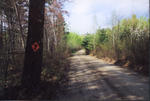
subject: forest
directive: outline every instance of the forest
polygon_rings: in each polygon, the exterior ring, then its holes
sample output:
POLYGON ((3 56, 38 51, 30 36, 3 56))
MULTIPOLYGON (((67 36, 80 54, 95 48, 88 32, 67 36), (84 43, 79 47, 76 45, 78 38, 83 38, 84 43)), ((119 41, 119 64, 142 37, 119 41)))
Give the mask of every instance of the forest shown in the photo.
POLYGON ((64 4, 67 0, 7 0, 1 0, 0 5, 0 99, 9 99, 7 100, 16 99, 51 99, 56 96, 57 92, 63 92, 63 87, 67 86, 68 81, 67 76, 70 66, 71 60, 70 62, 68 58, 73 54, 79 50, 83 49, 86 51, 86 55, 92 55, 98 58, 103 59, 108 58, 111 60, 115 60, 115 65, 127 66, 134 70, 144 74, 148 75, 149 71, 148 65, 149 61, 149 25, 150 19, 143 17, 137 17, 134 13, 131 18, 125 19, 119 19, 115 15, 112 22, 112 28, 98 28, 95 33, 85 33, 82 35, 74 32, 70 32, 66 30, 66 23, 63 15, 68 15, 67 11, 62 9, 64 4))
POLYGON ((63 2, 66 0, 46 0, 48 1, 40 0, 1 0, 0 7, 0 66, 0 99, 24 99, 26 98, 31 99, 35 96, 40 93, 40 97, 51 98, 52 97, 47 95, 53 95, 57 86, 63 82, 63 78, 65 74, 67 68, 69 64, 67 58, 70 54, 66 44, 67 44, 65 36, 67 32, 65 32, 65 22, 62 14, 67 14, 67 11, 62 10, 63 2), (45 94, 45 89, 48 94, 45 94), (41 85, 37 88, 37 85, 41 85), (29 12, 29 8, 31 9, 29 12), (30 6, 29 4, 30 1, 30 6))
POLYGON ((142 73, 147 74, 148 74, 149 70, 148 68, 149 54, 149 25, 150 19, 148 19, 145 17, 139 17, 138 19, 134 13, 130 18, 126 19, 119 20, 115 15, 113 18, 113 22, 112 20, 113 27, 111 28, 98 28, 96 31, 96 33, 86 33, 82 35, 80 35, 76 33, 69 33, 69 36, 67 37, 73 37, 68 39, 71 39, 69 40, 67 41, 71 50, 79 50, 83 48, 86 50, 86 54, 88 55, 90 54, 96 56, 96 57, 105 59, 114 60, 116 64, 121 65, 129 66, 133 69, 142 73))
POLYGON ((86 49, 86 53, 95 55, 99 58, 103 58, 107 57, 116 61, 116 64, 121 65, 130 65, 131 68, 135 70, 143 72, 148 74, 149 70, 148 66, 149 56, 149 25, 150 19, 148 19, 144 17, 137 18, 135 14, 133 14, 131 18, 119 20, 115 15, 113 19, 113 26, 110 30, 110 28, 101 28, 97 29, 96 33, 92 34, 87 34, 84 38, 82 44, 82 46, 86 49))

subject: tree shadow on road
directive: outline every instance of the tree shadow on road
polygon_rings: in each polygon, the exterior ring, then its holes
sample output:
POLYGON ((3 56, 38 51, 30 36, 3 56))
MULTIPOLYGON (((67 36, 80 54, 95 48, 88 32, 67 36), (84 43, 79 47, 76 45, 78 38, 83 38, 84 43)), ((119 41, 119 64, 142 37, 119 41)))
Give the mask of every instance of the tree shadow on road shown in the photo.
POLYGON ((104 100, 108 101, 117 100, 148 100, 148 81, 144 79, 136 74, 131 73, 133 72, 123 71, 119 70, 121 69, 111 70, 107 69, 108 68, 113 68, 114 64, 109 64, 97 62, 93 62, 77 60, 78 59, 74 58, 71 60, 75 62, 72 63, 72 68, 70 68, 68 75, 71 82, 70 84, 69 82, 65 89, 63 95, 59 96, 62 101, 92 101, 90 100, 95 101, 104 100), (107 68, 104 71, 98 70, 102 68, 107 68))

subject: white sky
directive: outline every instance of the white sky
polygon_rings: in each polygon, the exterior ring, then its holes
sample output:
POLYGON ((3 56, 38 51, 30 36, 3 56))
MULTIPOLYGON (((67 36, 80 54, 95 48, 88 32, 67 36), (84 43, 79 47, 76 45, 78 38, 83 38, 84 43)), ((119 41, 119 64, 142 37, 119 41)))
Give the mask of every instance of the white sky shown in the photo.
POLYGON ((97 27, 99 26, 102 28, 110 27, 111 25, 111 17, 113 12, 115 12, 121 18, 127 18, 131 16, 132 14, 136 14, 138 17, 143 16, 149 17, 149 0, 72 0, 72 2, 66 3, 64 9, 68 11, 69 13, 69 17, 65 16, 65 20, 67 23, 70 31, 72 32, 76 32, 80 34, 83 34, 88 32, 90 33, 94 32, 97 27))

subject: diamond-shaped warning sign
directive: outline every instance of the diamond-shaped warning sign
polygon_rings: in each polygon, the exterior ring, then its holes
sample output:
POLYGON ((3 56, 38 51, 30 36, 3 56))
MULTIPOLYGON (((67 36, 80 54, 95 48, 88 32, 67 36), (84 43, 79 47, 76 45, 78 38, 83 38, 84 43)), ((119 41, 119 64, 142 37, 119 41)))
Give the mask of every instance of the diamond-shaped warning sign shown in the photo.
POLYGON ((40 48, 38 43, 36 42, 35 41, 32 45, 32 48, 35 53, 39 48, 40 48))

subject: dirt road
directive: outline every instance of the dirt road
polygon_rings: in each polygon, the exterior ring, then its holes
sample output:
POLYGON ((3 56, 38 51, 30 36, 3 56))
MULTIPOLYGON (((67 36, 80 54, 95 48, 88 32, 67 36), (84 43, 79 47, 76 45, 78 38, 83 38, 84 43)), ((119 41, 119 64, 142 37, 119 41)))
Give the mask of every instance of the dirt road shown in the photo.
POLYGON ((144 100, 144 101, 149 99, 149 87, 148 85, 149 81, 148 77, 144 77, 134 72, 120 67, 112 64, 109 64, 101 60, 91 56, 86 55, 82 55, 84 51, 79 51, 77 54, 70 58, 71 60, 71 68, 68 75, 69 77, 69 85, 66 89, 64 94, 60 94, 58 97, 57 101, 96 101, 107 100, 105 101, 125 100, 129 101, 134 100, 144 100))

